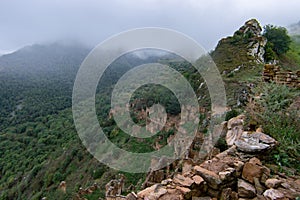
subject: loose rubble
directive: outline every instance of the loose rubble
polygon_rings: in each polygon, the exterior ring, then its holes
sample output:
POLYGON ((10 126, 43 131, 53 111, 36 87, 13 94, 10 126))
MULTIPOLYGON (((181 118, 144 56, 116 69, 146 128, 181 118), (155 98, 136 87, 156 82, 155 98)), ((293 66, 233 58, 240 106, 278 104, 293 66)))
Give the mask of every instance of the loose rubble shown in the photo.
POLYGON ((261 163, 260 156, 270 149, 277 145, 277 141, 271 137, 263 133, 261 127, 254 132, 244 132, 243 127, 245 115, 241 115, 222 123, 222 131, 226 133, 225 139, 229 147, 226 151, 217 154, 212 158, 201 163, 196 163, 190 158, 181 159, 181 169, 176 171, 172 174, 168 174, 168 178, 164 179, 164 170, 153 171, 149 174, 144 185, 145 188, 137 193, 133 191, 126 196, 122 196, 117 192, 115 196, 109 194, 105 199, 112 200, 164 200, 199 199, 203 200, 207 199, 238 200, 247 199, 264 200, 295 199, 300 197, 300 177, 296 176, 288 177, 282 174, 272 174, 270 169, 261 163))

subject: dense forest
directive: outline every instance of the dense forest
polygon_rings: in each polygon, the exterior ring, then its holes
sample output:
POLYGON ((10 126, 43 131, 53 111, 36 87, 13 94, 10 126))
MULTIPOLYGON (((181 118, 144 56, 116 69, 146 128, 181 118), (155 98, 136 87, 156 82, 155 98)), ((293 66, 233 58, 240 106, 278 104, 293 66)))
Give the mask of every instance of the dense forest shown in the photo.
MULTIPOLYGON (((103 187, 117 172, 110 170, 94 159, 83 147, 75 129, 71 110, 72 92, 73 83, 79 66, 89 51, 89 49, 81 46, 67 46, 55 44, 51 45, 35 45, 26 47, 14 53, 0 57, 1 75, 0 81, 1 93, 0 144, 1 155, 0 178, 1 199, 25 198, 39 199, 52 193, 49 198, 58 199, 70 198, 78 188, 92 184, 97 178, 103 187), (58 184, 64 180, 75 184, 63 195, 57 191, 58 184)), ((166 138, 175 132, 173 130, 163 131, 156 136, 141 142, 124 133, 117 127, 112 119, 108 119, 110 108, 110 97, 113 86, 124 73, 135 66, 146 63, 157 62, 168 64, 185 75, 189 79, 196 90, 201 77, 192 73, 195 69, 176 55, 170 54, 151 54, 151 50, 144 52, 147 56, 141 58, 134 53, 130 53, 119 58, 109 67, 100 81, 97 93, 96 102, 97 113, 99 121, 108 137, 110 139, 121 147, 136 152, 145 152, 152 151, 154 142, 159 138, 164 137, 162 143, 166 143, 166 138)), ((131 101, 138 99, 139 104, 133 108, 139 110, 155 103, 160 103, 166 106, 167 112, 172 115, 180 114, 180 108, 174 94, 161 86, 147 85, 135 92, 131 101)), ((126 175, 134 183, 141 179, 143 175, 132 177, 131 173, 126 175)), ((138 121, 142 124, 146 122, 138 121)))
MULTIPOLYGON (((120 173, 98 162, 82 145, 75 128, 71 109, 72 103, 72 91, 75 78, 80 65, 91 49, 80 45, 69 45, 54 44, 50 45, 36 45, 25 47, 13 53, 0 57, 0 178, 0 199, 40 199, 45 196, 49 199, 71 199, 80 187, 90 186, 95 183, 99 184, 102 190, 92 196, 87 196, 88 199, 104 198, 105 192, 105 184, 120 173), (60 181, 66 181, 68 185, 66 194, 57 189, 60 181)), ((98 120, 108 138, 120 147, 133 152, 149 152, 154 150, 157 140, 161 146, 167 144, 167 138, 174 134, 175 127, 160 131, 156 136, 141 140, 131 137, 118 128, 113 119, 109 118, 111 94, 114 85, 123 74, 137 65, 155 62, 168 65, 181 73, 189 82, 199 98, 199 103, 203 108, 210 109, 210 101, 207 86, 199 87, 204 82, 202 77, 197 73, 195 68, 178 56, 170 53, 164 54, 154 54, 150 51, 145 50, 146 57, 141 57, 134 53, 126 54, 114 61, 105 72, 99 83, 96 98, 96 107, 98 120)), ((270 108, 258 121, 265 124, 266 131, 284 145, 276 150, 270 155, 269 162, 281 166, 283 171, 286 167, 294 168, 299 174, 299 143, 299 137, 295 136, 299 131, 299 118, 292 116, 286 120, 280 109, 288 109, 294 98, 300 94, 298 89, 265 85, 260 82, 263 64, 257 66, 222 75, 226 86, 229 106, 233 108, 227 117, 232 117, 242 112, 247 103, 236 104, 237 100, 248 84, 254 82, 258 85, 257 92, 269 91, 270 95, 263 99, 268 102, 261 102, 261 107, 270 108), (280 108, 271 107, 278 103, 282 103, 280 108), (273 123, 275 119, 281 119, 277 124, 273 123)), ((162 86, 149 84, 140 88, 133 94, 131 102, 137 102, 131 111, 133 121, 142 125, 146 124, 145 119, 139 117, 139 111, 156 103, 164 104, 169 117, 176 117, 180 112, 180 106, 174 94, 162 86)), ((294 70, 300 67, 300 43, 299 36, 293 36, 289 51, 276 56, 284 68, 294 70)), ((126 177, 126 186, 133 185, 139 187, 145 178, 145 174, 137 174, 123 173, 126 177)), ((231 51, 238 52, 240 48, 246 45, 244 37, 242 42, 233 37, 228 43, 241 44, 231 51)), ((216 62, 223 62, 223 57, 228 55, 216 51, 211 53, 216 62)), ((232 63, 239 62, 244 59, 225 62, 224 69, 231 67, 232 63)), ((202 115, 199 124, 205 124, 206 116, 202 115)), ((220 141, 221 148, 224 142, 220 141)))

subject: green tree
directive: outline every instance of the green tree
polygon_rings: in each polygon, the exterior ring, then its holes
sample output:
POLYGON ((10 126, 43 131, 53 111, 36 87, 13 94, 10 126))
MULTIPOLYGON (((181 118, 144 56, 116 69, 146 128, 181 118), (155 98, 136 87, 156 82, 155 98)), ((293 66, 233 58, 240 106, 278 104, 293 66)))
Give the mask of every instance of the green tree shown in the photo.
POLYGON ((265 56, 271 56, 269 55, 273 53, 270 53, 271 50, 277 54, 277 55, 281 55, 285 53, 289 50, 291 41, 291 39, 287 32, 286 28, 283 27, 270 25, 266 25, 264 28, 263 37, 264 35, 267 39, 268 40, 267 45, 267 53, 269 53, 265 56))

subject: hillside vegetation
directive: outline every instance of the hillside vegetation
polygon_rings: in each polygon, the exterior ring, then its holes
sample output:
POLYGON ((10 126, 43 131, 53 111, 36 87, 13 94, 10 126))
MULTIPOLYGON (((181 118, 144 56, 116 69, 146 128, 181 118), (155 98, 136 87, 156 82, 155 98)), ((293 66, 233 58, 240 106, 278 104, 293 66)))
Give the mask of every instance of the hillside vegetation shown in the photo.
MULTIPOLYGON (((85 188, 96 183, 100 186, 100 190, 90 195, 85 195, 87 199, 105 198, 105 185, 121 173, 125 175, 125 187, 134 186, 137 191, 146 178, 146 174, 133 174, 116 171, 100 163, 90 155, 79 139, 74 125, 71 107, 72 89, 77 71, 82 61, 90 50, 82 46, 70 47, 56 44, 51 46, 36 45, 22 49, 12 54, 0 57, 0 195, 0 200, 15 199, 41 199, 45 197, 49 199, 73 199, 80 187, 85 188), (57 187, 64 180, 68 186, 65 193, 57 187)), ((264 53, 267 42, 263 35, 263 31, 257 20, 249 20, 230 37, 220 40, 216 48, 211 54, 221 74, 225 84, 229 111, 226 116, 227 120, 241 113, 246 113, 245 129, 253 130, 261 126, 266 134, 271 135, 279 142, 279 146, 266 157, 266 164, 272 165, 274 170, 286 173, 291 170, 295 174, 300 173, 300 126, 299 117, 300 93, 299 88, 290 88, 286 86, 262 82, 262 71, 265 63, 264 53)), ((156 150, 160 146, 166 145, 168 140, 176 131, 175 125, 178 120, 181 108, 174 94, 165 88, 157 85, 147 85, 140 88, 133 94, 131 101, 134 105, 131 110, 131 116, 134 122, 144 126, 147 122, 147 117, 142 115, 144 109, 156 103, 162 103, 166 108, 170 127, 164 129, 155 136, 145 139, 138 139, 130 136, 122 131, 110 116, 110 96, 114 85, 123 74, 137 65, 154 62, 165 64, 180 72, 189 82, 196 93, 200 107, 207 112, 200 115, 199 130, 203 135, 208 134, 207 128, 210 118, 210 108, 211 104, 207 87, 203 79, 191 65, 177 56, 170 54, 166 55, 150 54, 145 58, 141 58, 133 54, 127 54, 116 60, 105 73, 104 77, 100 80, 96 98, 96 107, 98 120, 106 135, 112 142, 124 149, 134 152, 148 152, 156 150)), ((300 69, 300 36, 292 36, 289 50, 275 57, 283 69, 296 71, 300 69)), ((219 140, 216 146, 224 151, 227 147, 223 140, 219 140)), ((200 140, 193 143, 201 143, 200 140)))

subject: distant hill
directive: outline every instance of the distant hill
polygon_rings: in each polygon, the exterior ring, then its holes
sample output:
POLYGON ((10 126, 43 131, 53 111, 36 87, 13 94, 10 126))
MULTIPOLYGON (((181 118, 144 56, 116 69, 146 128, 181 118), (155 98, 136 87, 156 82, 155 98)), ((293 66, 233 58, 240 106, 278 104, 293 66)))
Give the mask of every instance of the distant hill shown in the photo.
MULTIPOLYGON (((13 53, 0 57, 0 177, 0 199, 44 199, 72 199, 77 192, 95 183, 99 185, 100 190, 86 197, 90 199, 105 198, 105 185, 112 179, 116 178, 119 172, 104 165, 91 156, 83 145, 76 131, 72 115, 71 104, 73 83, 79 66, 91 49, 80 45, 65 45, 58 43, 49 45, 34 45, 25 47, 13 53), (58 188, 62 181, 66 182, 67 188, 65 192, 58 188)), ((170 124, 173 124, 169 130, 162 130, 155 136, 145 139, 131 137, 119 128, 113 118, 109 117, 110 107, 110 96, 113 86, 124 73, 137 65, 154 62, 166 64, 180 72, 190 83, 198 97, 199 104, 204 110, 200 117, 199 131, 204 134, 208 134, 209 112, 206 108, 210 108, 209 95, 205 82, 196 70, 188 63, 172 54, 150 52, 148 50, 125 55, 116 60, 108 69, 100 81, 95 105, 99 122, 107 137, 115 144, 121 148, 133 152, 150 152, 166 144, 175 131, 177 115, 180 110, 180 106, 174 106, 173 96, 160 88, 144 87, 133 95, 137 100, 130 113, 133 120, 143 126, 147 121, 141 116, 144 108, 157 101, 168 104, 166 108, 172 116, 170 124)), ((232 110, 229 115, 235 115, 245 109, 251 88, 262 83, 262 70, 265 63, 263 59, 265 40, 261 35, 261 27, 257 20, 253 19, 248 21, 230 37, 220 40, 217 47, 211 54, 221 73, 225 84, 228 102, 228 107, 232 110)), ((293 63, 293 69, 299 69, 298 63, 300 44, 294 36, 293 45, 285 58, 287 67, 293 63)), ((145 174, 136 174, 124 173, 126 180, 126 188, 129 187, 128 191, 132 191, 132 188, 139 189, 146 177, 145 174)), ((197 145, 201 145, 201 139, 197 138, 199 140, 195 145, 195 151, 198 151, 197 145)), ((224 145, 220 140, 220 146, 224 145)))
POLYGON ((48 45, 40 45, 38 44, 30 46, 26 46, 12 53, 4 55, 0 57, 0 66, 4 67, 5 71, 10 72, 17 74, 38 74, 42 73, 46 74, 58 72, 62 70, 67 70, 75 72, 78 68, 80 64, 90 50, 89 48, 79 45, 63 45, 56 43, 48 45))
MULTIPOLYGON (((35 44, 37 45, 27 46, 13 53, 4 55, 0 57, 0 87, 2 88, 0 94, 0 130, 6 126, 15 124, 26 121, 31 121, 37 117, 43 116, 50 114, 56 113, 60 110, 70 107, 71 105, 72 90, 76 74, 82 62, 91 49, 81 45, 68 45, 57 43, 46 45, 35 44)), ((126 71, 133 67, 144 63, 157 61, 159 59, 175 57, 170 54, 154 54, 150 50, 127 55, 117 59, 113 66, 110 66, 104 77, 101 80, 102 91, 104 91, 118 80, 126 71)))
POLYGON ((294 35, 300 35, 300 21, 297 23, 295 23, 289 26, 288 29, 289 34, 294 35))
POLYGON ((74 79, 81 63, 91 49, 78 45, 70 46, 55 44, 50 45, 37 45, 27 46, 15 52, 0 57, 0 85, 1 89, 0 102, 0 130, 10 124, 20 123, 22 121, 30 121, 37 117, 49 114, 54 113, 71 105, 71 95, 74 79))
MULTIPOLYGON (((29 46, 11 54, 0 57, 0 67, 4 69, 0 72, 0 152, 0 199, 41 199, 45 196, 49 199, 72 199, 74 191, 78 191, 79 187, 85 187, 96 182, 101 186, 101 196, 103 196, 105 184, 119 172, 108 168, 92 157, 83 146, 76 132, 72 116, 71 105, 72 89, 77 70, 90 49, 80 46, 68 46, 57 44, 52 45, 37 45, 29 46), (57 189, 59 184, 63 180, 69 184, 66 195, 57 189)), ((110 93, 113 85, 124 73, 133 67, 141 64, 162 61, 167 64, 169 59, 173 60, 175 68, 187 69, 190 65, 183 65, 182 60, 171 54, 146 51, 124 55, 115 61, 108 69, 100 81, 100 86, 96 99, 96 108, 98 112, 99 122, 103 125, 106 132, 111 139, 122 147, 139 151, 153 150, 153 144, 156 138, 151 138, 144 143, 131 138, 116 127, 115 123, 112 119, 108 119, 110 93)), ((128 182, 134 184, 143 179, 143 174, 126 174, 128 182)), ((169 96, 165 93, 155 94, 160 98, 168 99, 169 96)), ((168 132, 162 132, 159 137, 171 134, 168 132)), ((146 94, 141 90, 142 95, 146 94)))

